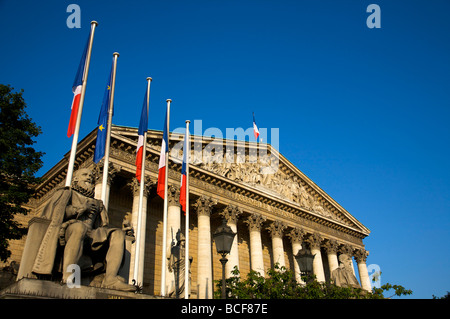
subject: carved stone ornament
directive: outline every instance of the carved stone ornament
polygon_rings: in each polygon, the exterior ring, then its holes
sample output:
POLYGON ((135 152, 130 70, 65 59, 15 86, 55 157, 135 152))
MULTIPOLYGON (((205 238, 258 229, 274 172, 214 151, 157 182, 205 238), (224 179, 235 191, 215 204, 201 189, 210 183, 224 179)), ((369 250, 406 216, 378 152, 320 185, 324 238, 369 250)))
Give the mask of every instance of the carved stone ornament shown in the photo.
POLYGON ((293 229, 292 229, 287 236, 290 237, 292 243, 300 243, 300 245, 303 241, 303 238, 306 233, 302 228, 298 227, 297 227, 293 229))
POLYGON ((180 197, 180 188, 172 185, 169 185, 168 190, 168 206, 178 206, 180 205, 179 201, 180 197))
POLYGON ((353 251, 354 249, 349 245, 343 245, 339 247, 338 252, 342 253, 340 254, 345 254, 349 256, 350 257, 354 256, 353 255, 353 251))
POLYGON ((282 238, 285 230, 288 227, 282 222, 277 220, 273 222, 272 222, 268 228, 267 229, 270 233, 272 237, 275 237, 282 238))
POLYGON ((210 197, 203 195, 201 195, 193 205, 196 209, 198 215, 204 215, 209 217, 211 213, 212 209, 212 207, 216 205, 217 204, 217 200, 213 199, 210 197))
POLYGON ((327 252, 328 253, 332 253, 336 254, 338 250, 339 246, 338 242, 336 240, 330 239, 325 242, 324 246, 327 252))
MULTIPOLYGON (((99 163, 95 164, 94 163, 94 167, 92 171, 94 176, 95 181, 95 185, 102 182, 103 174, 104 162, 103 158, 99 163)), ((122 168, 121 166, 113 163, 109 162, 108 176, 107 181, 108 185, 111 185, 111 182, 114 177, 122 168)))
MULTIPOLYGON (((140 184, 136 177, 133 177, 129 183, 127 184, 130 188, 133 194, 133 196, 139 196, 140 188, 140 184)), ((151 180, 149 176, 148 175, 145 179, 144 188, 144 196, 147 196, 149 191, 151 190, 151 188, 155 186, 155 182, 151 180)))
POLYGON ((341 222, 345 222, 343 219, 329 209, 326 201, 306 186, 306 182, 302 181, 300 177, 285 172, 278 168, 278 164, 274 169, 271 164, 276 156, 266 155, 257 160, 251 161, 247 160, 249 155, 244 156, 243 153, 238 151, 236 157, 231 150, 227 149, 226 152, 220 151, 213 155, 211 151, 203 153, 203 157, 199 157, 204 161, 198 160, 192 163, 216 174, 230 179, 262 190, 297 204, 304 209, 333 220, 341 222))
POLYGON ((356 259, 357 263, 366 263, 367 256, 369 255, 369 252, 363 249, 359 249, 354 252, 355 261, 356 259))
POLYGON ((317 233, 313 233, 315 234, 311 234, 305 241, 310 244, 311 249, 320 249, 323 238, 317 233))
POLYGON ((226 219, 228 223, 236 224, 239 217, 242 213, 242 209, 241 209, 238 207, 233 205, 229 205, 219 214, 222 216, 226 219))
POLYGON ((259 214, 253 213, 255 214, 251 214, 245 222, 249 227, 249 231, 260 231, 261 229, 262 224, 266 221, 266 218, 263 216, 259 214))

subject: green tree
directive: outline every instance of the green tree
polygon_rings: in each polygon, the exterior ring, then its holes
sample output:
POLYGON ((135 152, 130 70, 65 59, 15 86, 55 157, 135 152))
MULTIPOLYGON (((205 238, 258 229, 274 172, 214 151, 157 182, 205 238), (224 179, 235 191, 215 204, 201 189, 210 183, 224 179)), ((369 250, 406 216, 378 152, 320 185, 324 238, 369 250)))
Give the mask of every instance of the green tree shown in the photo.
MULTIPOLYGON (((378 289, 374 289, 370 294, 361 288, 339 287, 330 283, 320 283, 316 280, 315 276, 303 277, 305 284, 301 284, 297 283, 293 272, 276 264, 273 268, 269 269, 265 277, 254 271, 250 271, 245 280, 241 279, 239 271, 236 266, 232 272, 232 276, 226 280, 226 286, 227 297, 231 299, 381 299, 385 298, 383 293, 393 288, 396 296, 412 294, 412 291, 398 285, 393 285, 387 284, 378 289)), ((221 298, 221 279, 216 282, 215 298, 221 298)))
POLYGON ((13 92, 14 88, 9 85, 0 84, 0 204, 0 261, 6 261, 12 253, 8 249, 10 239, 19 239, 26 233, 26 229, 13 219, 16 214, 27 214, 28 210, 22 207, 23 204, 27 203, 34 192, 33 185, 39 181, 34 175, 42 166, 41 156, 45 153, 36 151, 32 146, 35 142, 33 138, 37 137, 41 132, 41 128, 34 123, 28 116, 25 109, 27 107, 22 95, 24 90, 17 92, 13 92))

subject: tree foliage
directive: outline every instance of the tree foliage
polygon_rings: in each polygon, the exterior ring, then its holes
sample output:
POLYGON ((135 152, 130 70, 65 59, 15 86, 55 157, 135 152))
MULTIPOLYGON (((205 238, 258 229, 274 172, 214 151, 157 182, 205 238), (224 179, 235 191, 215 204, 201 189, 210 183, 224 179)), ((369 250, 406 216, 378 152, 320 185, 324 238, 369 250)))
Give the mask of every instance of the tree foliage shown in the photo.
POLYGON ((32 185, 39 181, 34 175, 42 166, 41 156, 44 154, 35 150, 32 146, 35 142, 33 138, 37 137, 41 132, 41 128, 34 123, 28 116, 26 112, 26 104, 22 96, 23 90, 19 92, 14 92, 12 86, 0 84, 0 204, 0 261, 6 261, 11 253, 8 249, 10 239, 20 239, 25 233, 25 228, 14 220, 14 215, 19 214, 27 214, 27 210, 21 206, 28 202, 34 191, 32 185))
MULTIPOLYGON (((383 293, 390 289, 394 289, 397 296, 412 294, 412 290, 408 290, 401 286, 387 284, 378 289, 374 288, 371 293, 360 288, 340 287, 330 283, 323 283, 316 281, 315 276, 303 277, 305 284, 301 284, 297 283, 293 272, 276 264, 274 268, 269 269, 265 277, 258 272, 251 270, 243 281, 236 266, 232 272, 232 276, 226 279, 226 290, 227 298, 234 299, 381 299, 385 298, 383 293)), ((221 292, 222 280, 217 280, 216 285, 215 298, 221 298, 221 292)))

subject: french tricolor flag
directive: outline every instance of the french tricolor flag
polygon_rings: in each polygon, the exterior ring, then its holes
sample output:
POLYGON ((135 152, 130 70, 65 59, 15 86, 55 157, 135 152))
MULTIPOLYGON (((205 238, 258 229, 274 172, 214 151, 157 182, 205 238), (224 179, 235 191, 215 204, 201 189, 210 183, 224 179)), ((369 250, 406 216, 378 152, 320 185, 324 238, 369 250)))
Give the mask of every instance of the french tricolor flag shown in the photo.
POLYGON ((143 157, 144 139, 144 135, 146 131, 147 133, 148 127, 148 119, 147 98, 147 94, 148 92, 146 91, 143 104, 138 132, 138 140, 136 160, 136 177, 139 182, 141 182, 141 177, 143 157))
POLYGON ((187 184, 187 174, 188 156, 190 152, 189 141, 189 131, 190 130, 186 129, 185 139, 185 143, 183 151, 183 158, 181 174, 181 179, 180 196, 180 200, 179 200, 183 211, 186 213, 186 202, 187 196, 186 198, 187 184))
POLYGON ((160 158, 159 163, 158 179, 157 186, 157 193, 160 197, 164 199, 165 189, 166 162, 166 156, 168 156, 169 147, 168 136, 168 113, 167 115, 168 110, 167 110, 164 124, 163 137, 162 141, 160 158))
POLYGON ((253 111, 253 127, 255 139, 258 140, 258 138, 260 134, 258 128, 256 124, 254 113, 253 111))
POLYGON ((84 76, 86 63, 86 58, 91 35, 89 35, 85 48, 83 52, 74 82, 72 87, 72 91, 74 95, 71 108, 71 114, 68 127, 67 136, 70 137, 73 135, 75 130, 79 107, 84 76))

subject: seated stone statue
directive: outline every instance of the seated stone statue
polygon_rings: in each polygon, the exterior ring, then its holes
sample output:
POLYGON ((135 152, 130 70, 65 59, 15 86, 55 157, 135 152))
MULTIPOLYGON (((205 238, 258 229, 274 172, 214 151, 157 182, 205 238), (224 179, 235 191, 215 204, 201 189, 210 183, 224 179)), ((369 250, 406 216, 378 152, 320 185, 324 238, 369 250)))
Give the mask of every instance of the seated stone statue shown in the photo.
POLYGON ((124 256, 125 235, 122 229, 108 227, 109 220, 104 206, 101 200, 94 199, 94 183, 92 171, 88 169, 81 169, 74 173, 72 187, 66 187, 56 190, 49 202, 44 208, 40 217, 51 220, 39 248, 33 265, 32 272, 38 275, 51 275, 57 272, 62 272, 62 280, 64 284, 72 273, 67 271, 69 265, 76 264, 83 270, 87 268, 100 268, 106 265, 105 274, 101 287, 126 291, 135 291, 135 286, 126 284, 124 278, 117 276, 124 256))
POLYGON ((338 259, 340 263, 339 267, 332 271, 331 277, 333 282, 339 287, 344 287, 361 288, 352 270, 351 262, 352 262, 349 256, 345 254, 341 254, 338 259))

